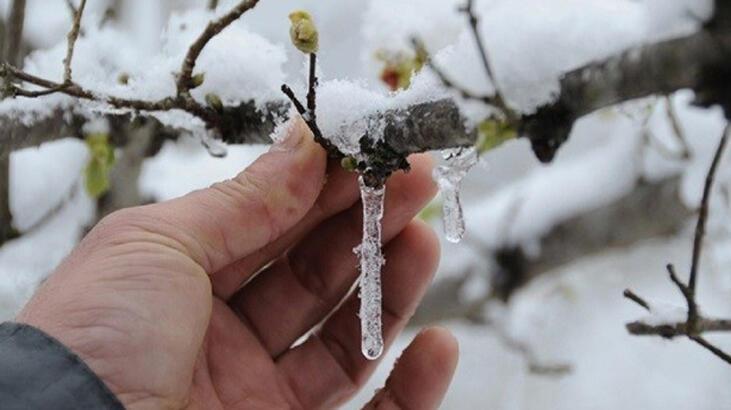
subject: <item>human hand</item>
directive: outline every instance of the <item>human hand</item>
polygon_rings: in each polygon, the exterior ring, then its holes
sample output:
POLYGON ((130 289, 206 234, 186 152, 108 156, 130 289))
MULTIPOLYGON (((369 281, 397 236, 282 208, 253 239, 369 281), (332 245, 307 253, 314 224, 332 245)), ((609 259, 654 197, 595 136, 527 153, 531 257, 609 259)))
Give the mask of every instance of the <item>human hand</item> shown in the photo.
MULTIPOLYGON (((101 221, 36 293, 17 318, 52 335, 81 357, 128 408, 184 408, 227 409, 332 408, 345 402, 365 383, 377 364, 361 356, 357 293, 347 294, 358 275, 353 247, 360 241, 361 219, 356 178, 334 164, 328 169, 326 156, 301 121, 296 121, 285 141, 275 146, 236 178, 167 202, 119 211, 101 221), (300 345, 292 345, 324 320, 321 326, 300 345)), ((389 345, 405 325, 426 290, 438 262, 438 242, 429 227, 411 220, 436 192, 430 178, 431 166, 428 156, 414 156, 411 173, 394 175, 388 182, 383 229, 386 263, 383 274, 384 339, 389 345)), ((381 409, 436 409, 447 388, 457 361, 456 340, 445 330, 431 328, 417 336, 397 364, 383 390, 366 406, 381 409)))

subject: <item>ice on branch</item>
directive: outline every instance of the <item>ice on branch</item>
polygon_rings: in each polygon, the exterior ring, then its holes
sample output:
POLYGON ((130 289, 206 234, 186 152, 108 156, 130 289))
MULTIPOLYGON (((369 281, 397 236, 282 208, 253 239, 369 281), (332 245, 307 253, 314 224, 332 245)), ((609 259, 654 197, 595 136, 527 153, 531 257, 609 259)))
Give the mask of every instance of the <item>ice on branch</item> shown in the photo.
POLYGON ((385 262, 381 251, 382 232, 381 221, 383 216, 385 187, 373 188, 366 185, 361 176, 359 182, 363 212, 363 234, 362 243, 353 250, 358 255, 361 275, 359 296, 361 301, 359 315, 361 326, 361 347, 363 355, 370 360, 374 360, 380 357, 383 351, 381 270, 385 262))
POLYGON ((434 170, 434 178, 440 188, 443 198, 443 221, 445 236, 447 240, 453 243, 459 243, 465 234, 465 223, 459 193, 461 184, 463 179, 472 167, 476 165, 478 161, 477 150, 473 147, 444 150, 442 154, 446 161, 445 165, 440 166, 434 170))

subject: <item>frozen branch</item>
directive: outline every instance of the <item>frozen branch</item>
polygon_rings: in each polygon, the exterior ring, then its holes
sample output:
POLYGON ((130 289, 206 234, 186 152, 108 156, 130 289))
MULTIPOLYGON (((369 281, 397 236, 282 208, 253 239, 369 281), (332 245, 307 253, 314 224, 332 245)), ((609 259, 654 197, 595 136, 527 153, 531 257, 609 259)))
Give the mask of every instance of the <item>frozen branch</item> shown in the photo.
MULTIPOLYGON (((687 303, 687 317, 684 322, 655 325, 650 325, 640 321, 627 324, 628 331, 634 335, 654 335, 669 338, 680 336, 685 336, 702 346, 723 360, 731 364, 731 356, 711 344, 702 337, 703 332, 716 331, 731 331, 731 320, 725 319, 709 319, 702 316, 699 310, 696 295, 696 286, 708 215, 708 209, 714 181, 717 169, 731 133, 731 125, 727 125, 723 132, 705 180, 700 209, 695 231, 689 277, 687 284, 679 278, 673 265, 668 263, 667 268, 670 279, 679 289, 687 303)), ((628 298, 651 312, 653 307, 630 290, 625 290, 624 295, 628 298)))

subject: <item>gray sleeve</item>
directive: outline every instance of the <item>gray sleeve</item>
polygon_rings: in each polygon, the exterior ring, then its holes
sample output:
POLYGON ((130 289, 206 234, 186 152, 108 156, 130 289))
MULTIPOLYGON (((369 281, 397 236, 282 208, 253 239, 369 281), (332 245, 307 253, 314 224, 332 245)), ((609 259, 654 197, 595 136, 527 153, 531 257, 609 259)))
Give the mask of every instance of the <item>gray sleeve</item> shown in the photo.
POLYGON ((56 410, 77 409, 107 409, 124 410, 123 406, 98 376, 77 356, 58 341, 38 329, 25 324, 8 322, 0 324, 0 408, 9 410, 34 409, 52 409, 56 410))

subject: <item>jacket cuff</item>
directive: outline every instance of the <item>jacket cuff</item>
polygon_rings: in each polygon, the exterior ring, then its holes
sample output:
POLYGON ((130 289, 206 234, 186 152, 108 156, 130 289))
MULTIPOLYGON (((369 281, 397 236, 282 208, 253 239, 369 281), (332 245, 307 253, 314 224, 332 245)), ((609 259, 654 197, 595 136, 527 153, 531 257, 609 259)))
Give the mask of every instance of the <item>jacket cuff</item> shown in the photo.
POLYGON ((0 407, 10 409, 105 409, 124 410, 124 407, 99 377, 75 354, 57 340, 38 329, 22 323, 7 322, 0 324, 0 407))

